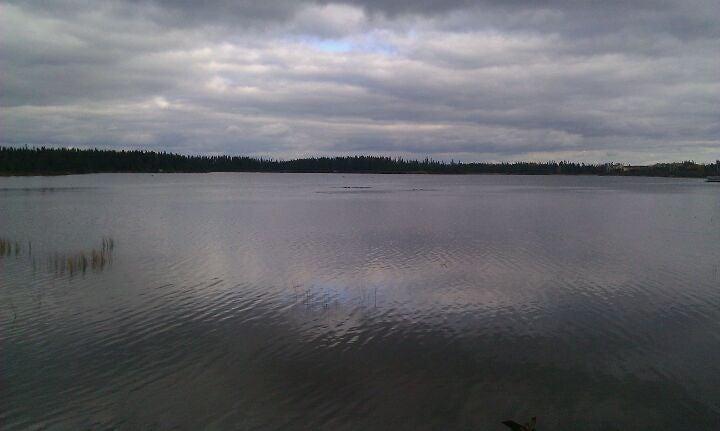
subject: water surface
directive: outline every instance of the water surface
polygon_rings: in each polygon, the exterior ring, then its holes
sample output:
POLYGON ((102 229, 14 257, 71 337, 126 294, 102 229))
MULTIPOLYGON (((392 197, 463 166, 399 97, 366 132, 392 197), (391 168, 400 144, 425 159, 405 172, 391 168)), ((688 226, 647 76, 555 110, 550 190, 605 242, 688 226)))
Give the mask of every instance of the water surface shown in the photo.
POLYGON ((0 259, 0 427, 7 429, 502 430, 501 420, 538 418, 539 430, 720 430, 720 185, 685 179, 584 177, 270 174, 106 174, 85 176, 0 178, 0 236, 9 247, 0 259))

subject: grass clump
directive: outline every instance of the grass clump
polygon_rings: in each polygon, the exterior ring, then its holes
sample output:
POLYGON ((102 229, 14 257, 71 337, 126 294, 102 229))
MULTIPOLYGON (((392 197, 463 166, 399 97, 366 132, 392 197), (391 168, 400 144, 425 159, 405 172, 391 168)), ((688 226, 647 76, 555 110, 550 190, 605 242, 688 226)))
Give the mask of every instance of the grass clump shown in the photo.
MULTIPOLYGON (((27 257, 32 265, 33 271, 42 268, 42 262, 44 261, 46 270, 57 275, 63 275, 68 274, 72 276, 78 273, 85 274, 88 270, 101 271, 112 262, 112 256, 115 245, 113 237, 103 237, 99 246, 89 249, 72 252, 55 252, 46 254, 44 258, 33 253, 32 245, 29 241, 27 244, 27 257)), ((12 256, 20 257, 22 248, 19 242, 0 237, 0 258, 4 258, 12 256)))

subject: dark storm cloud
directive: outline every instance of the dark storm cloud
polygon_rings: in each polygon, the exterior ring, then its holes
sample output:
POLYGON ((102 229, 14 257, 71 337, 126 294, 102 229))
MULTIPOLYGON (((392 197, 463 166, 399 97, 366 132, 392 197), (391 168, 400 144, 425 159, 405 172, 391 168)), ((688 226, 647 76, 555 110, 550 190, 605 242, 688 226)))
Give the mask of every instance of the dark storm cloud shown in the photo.
POLYGON ((570 158, 599 161, 619 158, 639 162, 685 158, 709 160, 719 156, 720 24, 717 7, 712 2, 428 1, 228 1, 208 2, 149 0, 103 2, 4 2, 0 16, 0 121, 0 143, 17 145, 34 144, 148 148, 187 152, 248 153, 281 156, 370 152, 409 156, 475 159, 570 158))

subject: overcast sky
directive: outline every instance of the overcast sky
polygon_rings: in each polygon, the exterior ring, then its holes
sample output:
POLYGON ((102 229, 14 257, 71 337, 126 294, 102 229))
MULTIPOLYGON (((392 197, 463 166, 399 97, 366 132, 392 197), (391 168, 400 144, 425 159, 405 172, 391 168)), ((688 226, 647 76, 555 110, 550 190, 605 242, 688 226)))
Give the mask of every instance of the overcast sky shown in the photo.
POLYGON ((187 153, 247 154, 287 158, 314 155, 376 154, 463 160, 556 160, 649 162, 691 159, 706 162, 720 157, 720 4, 716 1, 573 1, 366 0, 326 1, 254 0, 202 2, 187 0, 52 1, 1 1, 0 7, 0 144, 148 149, 187 153))

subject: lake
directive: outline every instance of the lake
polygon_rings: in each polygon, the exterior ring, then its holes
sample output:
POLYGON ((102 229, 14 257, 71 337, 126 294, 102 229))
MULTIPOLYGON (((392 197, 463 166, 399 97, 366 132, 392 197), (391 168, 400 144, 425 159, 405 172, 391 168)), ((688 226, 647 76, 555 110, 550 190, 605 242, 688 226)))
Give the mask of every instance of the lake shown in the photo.
POLYGON ((537 415, 539 430, 720 430, 720 185, 691 179, 547 176, 466 176, 218 173, 214 174, 105 174, 73 176, 0 178, 0 402, 0 429, 297 430, 504 430, 503 419, 524 422, 537 415))

